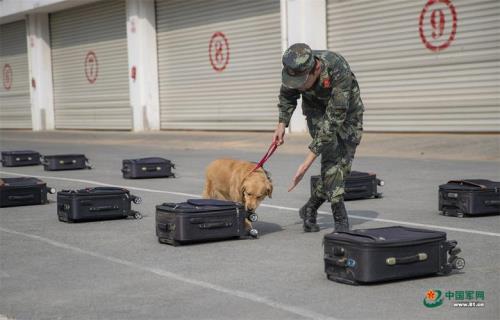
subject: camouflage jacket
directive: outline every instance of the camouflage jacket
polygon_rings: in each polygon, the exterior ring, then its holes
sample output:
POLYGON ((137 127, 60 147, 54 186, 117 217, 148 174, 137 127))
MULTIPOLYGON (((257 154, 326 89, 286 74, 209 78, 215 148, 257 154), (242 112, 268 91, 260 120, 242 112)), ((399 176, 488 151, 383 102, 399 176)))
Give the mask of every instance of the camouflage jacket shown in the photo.
POLYGON ((297 101, 302 94, 302 106, 304 115, 309 118, 316 118, 314 122, 315 130, 311 133, 313 140, 309 147, 311 151, 318 155, 322 153, 325 145, 329 143, 336 143, 338 138, 350 143, 358 144, 361 138, 362 126, 362 118, 364 107, 360 97, 357 82, 346 60, 339 54, 329 51, 313 51, 314 56, 320 60, 322 69, 319 79, 312 88, 304 92, 281 86, 278 105, 279 111, 279 122, 288 126, 293 113, 297 105, 297 101))

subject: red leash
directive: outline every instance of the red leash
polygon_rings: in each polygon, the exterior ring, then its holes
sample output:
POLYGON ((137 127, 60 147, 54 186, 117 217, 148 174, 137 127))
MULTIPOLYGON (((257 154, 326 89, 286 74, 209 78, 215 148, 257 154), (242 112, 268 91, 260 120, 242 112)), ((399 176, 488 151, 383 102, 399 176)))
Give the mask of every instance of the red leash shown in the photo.
POLYGON ((258 163, 254 169, 249 173, 251 173, 258 169, 259 168, 263 167, 263 166, 272 155, 274 153, 278 146, 276 142, 273 142, 269 148, 266 153, 258 163))

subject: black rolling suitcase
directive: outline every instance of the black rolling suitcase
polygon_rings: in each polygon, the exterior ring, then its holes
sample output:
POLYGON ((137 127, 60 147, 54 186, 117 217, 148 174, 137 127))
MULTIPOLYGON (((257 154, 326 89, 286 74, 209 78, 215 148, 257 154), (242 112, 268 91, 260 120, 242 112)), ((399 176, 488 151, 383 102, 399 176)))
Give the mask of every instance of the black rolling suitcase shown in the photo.
POLYGON ((360 284, 410 278, 424 275, 439 274, 444 275, 450 273, 454 269, 463 269, 465 261, 457 256, 460 252, 456 241, 447 241, 444 232, 398 226, 380 228, 352 230, 348 232, 335 232, 324 236, 324 261, 327 278, 333 281, 350 284, 360 284))
MULTIPOLYGON (((350 175, 346 178, 345 187, 344 200, 368 199, 371 198, 382 198, 382 193, 377 192, 377 186, 383 186, 385 182, 377 178, 375 173, 368 173, 364 172, 352 171, 350 175)), ((311 195, 316 184, 320 178, 319 174, 314 176, 311 176, 311 195)))
POLYGON ((481 179, 469 179, 467 180, 452 180, 445 184, 439 186, 439 210, 445 215, 461 217, 468 215, 470 216, 488 214, 500 214, 500 182, 481 179))
POLYGON ((64 190, 57 193, 57 212, 59 220, 65 222, 71 222, 90 221, 114 219, 121 219, 131 216, 137 219, 142 217, 140 213, 131 209, 131 201, 138 205, 141 201, 141 198, 133 195, 126 189, 111 187, 97 187, 78 190, 64 190))
POLYGON ((196 242, 220 239, 237 238, 245 235, 245 230, 244 223, 247 213, 241 204, 229 201, 206 199, 191 199, 181 203, 166 203, 156 206, 156 234, 160 243, 175 245, 191 242, 196 242))
POLYGON ((43 165, 45 171, 73 170, 86 169, 92 169, 88 162, 88 160, 85 155, 81 154, 61 154, 59 155, 47 155, 43 156, 43 165))
POLYGON ((176 177, 174 173, 172 173, 172 168, 175 168, 175 166, 170 160, 162 158, 156 157, 148 157, 150 158, 132 159, 122 160, 122 168, 123 178, 129 179, 144 178, 176 177))
POLYGON ((23 150, 21 151, 5 151, 1 153, 2 158, 1 160, 3 167, 17 167, 22 166, 41 165, 41 156, 38 152, 31 150, 23 150))
POLYGON ((0 178, 0 207, 20 206, 27 205, 36 205, 48 203, 47 193, 54 193, 55 189, 47 187, 46 183, 36 178, 28 177, 21 177, 17 178, 0 178))

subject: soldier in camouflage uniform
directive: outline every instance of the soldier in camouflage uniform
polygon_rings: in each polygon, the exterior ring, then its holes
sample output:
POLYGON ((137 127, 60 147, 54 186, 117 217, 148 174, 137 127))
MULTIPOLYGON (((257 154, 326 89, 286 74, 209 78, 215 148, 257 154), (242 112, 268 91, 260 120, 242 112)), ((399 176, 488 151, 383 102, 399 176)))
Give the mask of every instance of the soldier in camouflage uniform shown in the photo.
POLYGON ((290 187, 289 192, 297 185, 317 156, 321 155, 321 178, 314 188, 313 195, 299 211, 300 215, 304 222, 303 227, 305 232, 316 232, 320 230, 316 220, 318 208, 327 200, 330 202, 334 220, 334 227, 336 231, 345 231, 349 229, 349 222, 343 199, 345 179, 350 173, 352 161, 357 147, 360 142, 362 134, 362 120, 364 108, 360 95, 358 83, 347 62, 341 55, 328 51, 312 51, 308 45, 299 43, 293 45, 284 52, 283 59, 282 84, 279 97, 279 123, 272 140, 282 145, 285 130, 297 105, 297 101, 302 95, 302 109, 305 116, 312 141, 309 147, 310 151, 303 164, 299 167, 290 187))

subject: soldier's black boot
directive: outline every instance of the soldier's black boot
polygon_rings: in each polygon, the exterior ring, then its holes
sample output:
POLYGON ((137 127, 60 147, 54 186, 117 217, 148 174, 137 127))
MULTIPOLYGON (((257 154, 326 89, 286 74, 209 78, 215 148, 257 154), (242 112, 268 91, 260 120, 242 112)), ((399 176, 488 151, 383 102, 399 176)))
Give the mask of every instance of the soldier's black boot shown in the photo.
POLYGON ((342 200, 332 205, 331 204, 332 214, 333 212, 334 226, 334 232, 337 231, 348 231, 349 229, 349 221, 346 209, 345 208, 344 201, 342 200))
POLYGON ((317 232, 320 230, 319 226, 316 221, 318 208, 326 201, 320 198, 311 197, 303 207, 299 211, 300 218, 304 220, 303 227, 304 232, 317 232))

